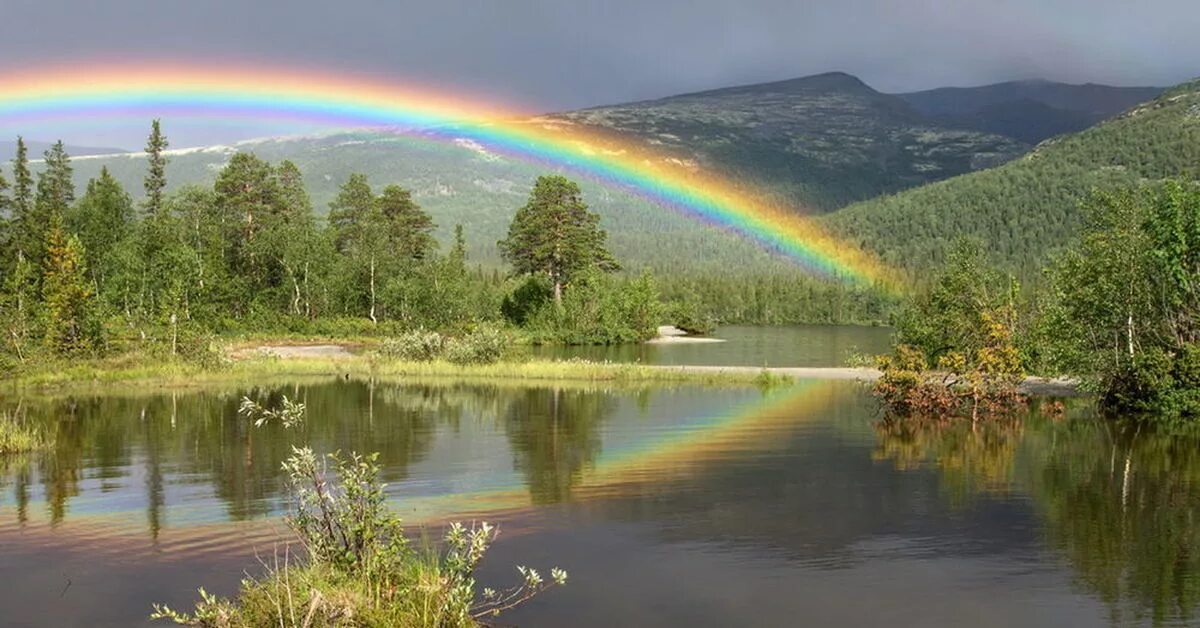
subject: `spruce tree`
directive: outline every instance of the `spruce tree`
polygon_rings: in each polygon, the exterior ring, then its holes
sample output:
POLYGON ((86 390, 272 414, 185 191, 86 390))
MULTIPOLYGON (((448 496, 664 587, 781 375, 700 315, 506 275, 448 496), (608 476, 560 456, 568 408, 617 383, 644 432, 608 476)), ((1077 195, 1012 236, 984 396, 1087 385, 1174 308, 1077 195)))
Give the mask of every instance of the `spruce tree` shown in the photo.
POLYGON ((44 265, 46 260, 47 233, 53 221, 63 219, 74 200, 73 170, 61 139, 43 154, 45 167, 38 177, 36 198, 33 204, 33 209, 23 222, 21 240, 26 255, 34 265, 44 265))
MULTIPOLYGON (((12 238, 13 223, 10 219, 11 211, 11 200, 8 195, 9 184, 3 175, 2 169, 0 171, 0 255, 4 255, 9 249, 8 245, 12 238)), ((6 267, 7 259, 0 259, 0 275, 6 267)))
POLYGON ((168 160, 163 153, 169 145, 167 138, 162 132, 159 119, 153 119, 145 151, 148 156, 148 170, 144 180, 144 187, 146 195, 145 204, 146 213, 151 216, 156 216, 161 213, 163 205, 163 197, 166 184, 166 168, 168 160))
POLYGON ((512 265, 516 274, 545 274, 553 286, 555 302, 561 303, 563 287, 578 273, 593 269, 611 272, 620 268, 605 246, 607 233, 599 228, 599 216, 589 210, 583 199, 578 184, 560 175, 549 175, 538 178, 526 205, 518 210, 511 223, 507 237, 497 243, 504 259, 512 265))
POLYGON ((432 234, 435 225, 428 213, 422 210, 412 199, 410 191, 397 185, 386 186, 377 201, 382 217, 387 225, 390 244, 393 252, 408 260, 422 260, 431 251, 435 244, 432 234))
POLYGON ((375 198, 365 175, 354 172, 340 188, 337 196, 330 204, 328 223, 333 234, 335 245, 340 252, 346 252, 354 239, 360 235, 361 224, 372 210, 375 204, 375 198))
POLYGON ((44 233, 39 233, 33 224, 33 179, 29 169, 26 144, 18 135, 15 158, 13 160, 13 190, 9 205, 11 219, 10 238, 10 249, 25 256, 40 247, 44 233))
POLYGON ((43 299, 46 311, 46 341, 52 350, 62 355, 72 355, 94 348, 99 334, 94 308, 94 294, 87 279, 84 249, 78 238, 67 233, 63 226, 61 215, 53 213, 46 237, 46 262, 43 286, 43 299))

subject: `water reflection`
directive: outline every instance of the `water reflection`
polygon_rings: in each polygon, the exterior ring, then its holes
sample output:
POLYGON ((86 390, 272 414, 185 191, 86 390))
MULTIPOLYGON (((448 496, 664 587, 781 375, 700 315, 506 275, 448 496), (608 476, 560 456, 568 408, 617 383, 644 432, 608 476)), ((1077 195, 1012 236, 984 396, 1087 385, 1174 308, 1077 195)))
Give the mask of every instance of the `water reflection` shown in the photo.
POLYGON ((600 424, 614 409, 614 399, 609 395, 594 391, 553 389, 526 389, 510 398, 502 419, 505 432, 515 459, 515 466, 522 472, 534 504, 556 503, 570 498, 572 487, 579 483, 583 470, 593 465, 601 448, 600 424))
POLYGON ((1032 499, 1051 547, 1061 553, 1071 567, 1078 584, 1107 605, 1113 625, 1150 620, 1155 625, 1191 623, 1200 604, 1200 440, 1195 435, 1156 431, 1139 424, 1085 420, 1059 420, 1036 413, 1026 419, 972 425, 964 423, 879 424, 877 455, 903 469, 934 465, 949 493, 968 499, 973 492, 1018 491, 1032 499))
MULTIPOLYGON (((497 548, 500 566, 508 547, 521 559, 568 563, 580 579, 559 604, 534 607, 513 618, 523 624, 731 625, 752 616, 776 626, 820 610, 826 622, 859 625, 906 612, 914 625, 960 625, 983 605, 999 625, 1097 623, 1187 623, 1195 617, 1199 580, 1200 439, 1095 421, 1081 405, 1063 417, 1035 409, 1026 418, 978 423, 878 423, 874 405, 859 387, 844 383, 812 382, 763 394, 758 389, 542 387, 334 380, 203 392, 2 400, 0 409, 19 403, 57 435, 54 451, 0 459, 0 582, 31 572, 50 582, 62 573, 40 555, 77 552, 77 564, 106 564, 114 557, 126 559, 129 606, 113 612, 111 626, 144 616, 148 598, 187 603, 196 584, 193 562, 241 552, 228 573, 231 588, 257 548, 275 538, 265 530, 285 506, 280 464, 297 442, 322 450, 380 451, 384 477, 408 521, 439 523, 447 518, 503 517, 506 544, 497 548), (273 425, 255 429, 235 412, 243 394, 271 406, 285 394, 307 404, 310 418, 295 432, 273 425), (145 567, 178 575, 179 591, 151 597, 144 589, 141 562, 174 559, 178 567, 145 567), (876 610, 859 603, 868 589, 876 610), (912 598, 932 600, 913 611, 912 598)), ((52 605, 61 583, 36 590, 52 605)), ((0 590, 0 607, 22 599, 0 590)))

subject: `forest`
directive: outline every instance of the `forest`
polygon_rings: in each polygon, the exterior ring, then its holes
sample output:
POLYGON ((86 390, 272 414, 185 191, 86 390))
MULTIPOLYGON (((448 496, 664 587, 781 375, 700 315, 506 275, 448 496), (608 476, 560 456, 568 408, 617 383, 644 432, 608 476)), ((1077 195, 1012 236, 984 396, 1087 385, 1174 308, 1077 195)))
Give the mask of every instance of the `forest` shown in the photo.
POLYGON ((1095 394, 1100 407, 1116 415, 1138 417, 1173 426, 1193 425, 1200 414, 1200 233, 1200 181, 1182 177, 1093 192, 1082 205, 1083 231, 1046 265, 1042 282, 1027 290, 982 242, 961 238, 928 284, 914 293, 895 314, 896 344, 894 353, 879 360, 884 373, 875 390, 890 409, 901 414, 937 415, 969 414, 974 421, 985 415, 1004 415, 1022 402, 1018 387, 1025 374, 1060 375, 1077 379, 1085 390, 1095 394))

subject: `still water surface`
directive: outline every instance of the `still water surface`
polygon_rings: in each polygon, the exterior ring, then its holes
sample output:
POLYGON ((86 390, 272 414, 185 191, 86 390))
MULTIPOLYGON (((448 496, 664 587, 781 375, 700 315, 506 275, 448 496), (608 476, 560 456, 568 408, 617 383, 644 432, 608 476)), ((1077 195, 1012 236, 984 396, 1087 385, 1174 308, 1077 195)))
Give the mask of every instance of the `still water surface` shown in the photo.
POLYGON ((413 524, 435 535, 449 519, 497 521, 503 531, 481 574, 484 583, 508 582, 516 563, 571 571, 569 587, 547 594, 504 620, 520 626, 1040 626, 1189 624, 1200 601, 1200 451, 1196 440, 1121 429, 1091 420, 1084 408, 1069 409, 1067 418, 1041 417, 983 426, 887 428, 878 423, 874 405, 854 383, 812 381, 781 389, 680 387, 643 389, 561 388, 329 380, 218 391, 7 399, 54 428, 58 446, 49 454, 0 460, 0 626, 142 626, 152 600, 189 606, 196 586, 231 594, 243 572, 271 559, 286 504, 279 468, 294 442, 322 450, 379 451, 395 507, 413 524), (273 404, 284 392, 309 404, 303 429, 253 428, 235 414, 242 394, 273 404))
POLYGON ((725 326, 719 328, 709 337, 725 341, 716 343, 640 344, 605 346, 545 346, 532 348, 536 356, 561 359, 580 358, 594 361, 635 362, 646 364, 778 367, 827 367, 844 366, 851 356, 884 354, 889 351, 892 329, 885 327, 837 325, 770 326, 725 326))

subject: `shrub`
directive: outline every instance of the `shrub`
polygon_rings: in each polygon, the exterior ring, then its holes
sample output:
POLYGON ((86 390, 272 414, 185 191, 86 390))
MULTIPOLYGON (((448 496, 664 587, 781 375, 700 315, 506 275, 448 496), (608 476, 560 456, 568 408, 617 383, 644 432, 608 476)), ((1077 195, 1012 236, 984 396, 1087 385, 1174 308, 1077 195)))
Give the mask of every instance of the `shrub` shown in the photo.
POLYGON ((468 527, 454 523, 444 535, 442 552, 415 550, 404 535, 400 520, 386 508, 384 488, 378 477, 377 455, 330 455, 337 479, 331 480, 311 449, 297 448, 284 466, 291 480, 296 503, 287 521, 307 551, 308 561, 303 565, 275 564, 262 579, 243 579, 237 601, 220 598, 200 589, 201 600, 190 615, 156 604, 151 619, 165 619, 184 625, 223 628, 289 625, 321 628, 338 626, 468 628, 513 608, 552 587, 566 584, 567 572, 554 568, 548 582, 535 570, 517 566, 521 581, 508 589, 478 589, 474 574, 497 535, 496 528, 486 523, 468 527))
POLYGON ((418 329, 403 333, 399 335, 385 340, 379 350, 379 354, 386 358, 411 361, 430 361, 441 357, 446 348, 447 342, 445 337, 437 332, 418 329))
POLYGON ((456 364, 491 364, 499 361, 508 354, 515 343, 515 339, 508 333, 494 325, 485 324, 477 327, 472 331, 462 337, 449 340, 445 347, 445 358, 449 361, 456 364))

